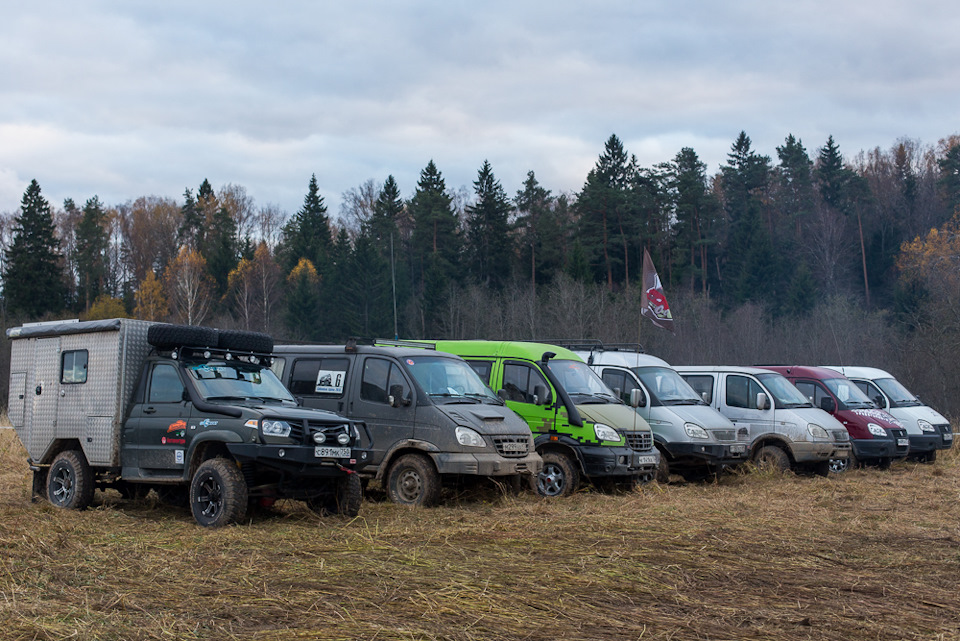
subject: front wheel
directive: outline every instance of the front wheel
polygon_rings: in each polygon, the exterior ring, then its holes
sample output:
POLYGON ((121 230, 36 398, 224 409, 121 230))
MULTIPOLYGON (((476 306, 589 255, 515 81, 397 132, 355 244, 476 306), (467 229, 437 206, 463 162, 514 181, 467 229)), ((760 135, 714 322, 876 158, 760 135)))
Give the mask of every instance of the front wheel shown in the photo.
POLYGON ((568 496, 575 492, 579 486, 579 473, 575 465, 567 455, 555 452, 549 452, 542 455, 543 467, 540 473, 532 479, 533 488, 542 496, 553 498, 568 496))
POLYGON ((362 482, 358 474, 353 473, 337 479, 334 491, 315 499, 309 499, 307 503, 309 508, 321 516, 336 515, 342 515, 353 517, 358 516, 363 496, 362 482))
POLYGON ((433 505, 439 500, 440 492, 440 478, 431 461, 418 454, 407 454, 402 456, 391 466, 387 479, 388 494, 393 502, 403 505, 414 507, 428 507, 433 505))
POLYGON ((190 488, 190 504, 193 515, 198 524, 205 527, 220 527, 240 521, 245 517, 248 501, 248 492, 246 483, 238 467, 232 461, 219 457, 202 462, 193 477, 190 488))
POLYGON ((92 502, 95 488, 94 484, 93 473, 82 454, 74 450, 67 450, 60 453, 54 458, 47 476, 47 494, 49 502, 57 507, 69 509, 82 510, 89 506, 92 502))
POLYGON ((661 450, 660 455, 660 459, 655 478, 658 483, 665 484, 669 483, 671 471, 670 470, 670 466, 665 453, 661 450))
POLYGON ((790 468, 790 459, 786 452, 781 448, 776 446, 769 445, 761 448, 755 458, 755 462, 758 468, 765 470, 771 470, 780 473, 787 472, 790 468))

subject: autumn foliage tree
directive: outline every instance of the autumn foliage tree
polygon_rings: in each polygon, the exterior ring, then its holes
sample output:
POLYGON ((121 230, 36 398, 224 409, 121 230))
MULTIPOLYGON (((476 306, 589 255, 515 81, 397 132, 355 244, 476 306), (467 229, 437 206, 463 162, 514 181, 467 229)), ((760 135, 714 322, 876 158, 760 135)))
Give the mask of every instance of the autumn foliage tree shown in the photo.
POLYGON ((184 245, 176 258, 168 266, 164 273, 165 291, 171 314, 176 322, 192 325, 201 324, 207 317, 214 301, 214 283, 207 270, 206 260, 196 251, 184 245))

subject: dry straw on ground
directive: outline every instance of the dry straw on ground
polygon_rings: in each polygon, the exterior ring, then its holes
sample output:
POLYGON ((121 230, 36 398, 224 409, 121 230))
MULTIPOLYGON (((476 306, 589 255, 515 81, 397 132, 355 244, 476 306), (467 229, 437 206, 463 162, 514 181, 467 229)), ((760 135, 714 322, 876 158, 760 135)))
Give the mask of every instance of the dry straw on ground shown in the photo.
POLYGON ((897 464, 890 470, 865 470, 827 479, 758 473, 731 476, 713 484, 646 486, 634 493, 614 495, 585 491, 568 500, 546 501, 527 494, 515 498, 492 491, 449 496, 445 507, 415 511, 367 500, 358 519, 320 519, 290 501, 242 526, 207 531, 195 525, 187 512, 158 505, 151 499, 127 503, 114 493, 99 494, 94 509, 72 513, 28 500, 29 481, 24 453, 12 431, 0 430, 0 638, 6 639, 800 639, 960 639, 960 459, 950 454, 933 465, 897 464))

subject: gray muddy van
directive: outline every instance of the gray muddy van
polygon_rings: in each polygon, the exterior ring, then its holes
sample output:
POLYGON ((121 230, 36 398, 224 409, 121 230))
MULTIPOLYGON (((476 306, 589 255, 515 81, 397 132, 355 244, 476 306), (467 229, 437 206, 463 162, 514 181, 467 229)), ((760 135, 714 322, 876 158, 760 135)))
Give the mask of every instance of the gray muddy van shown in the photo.
POLYGON ((425 507, 439 500, 442 481, 462 476, 490 476, 525 484, 541 470, 542 460, 535 450, 531 432, 525 421, 508 408, 482 381, 464 360, 451 354, 414 348, 359 345, 344 345, 276 345, 273 369, 290 391, 307 407, 326 409, 365 423, 372 436, 372 460, 360 473, 380 480, 394 503, 425 507))

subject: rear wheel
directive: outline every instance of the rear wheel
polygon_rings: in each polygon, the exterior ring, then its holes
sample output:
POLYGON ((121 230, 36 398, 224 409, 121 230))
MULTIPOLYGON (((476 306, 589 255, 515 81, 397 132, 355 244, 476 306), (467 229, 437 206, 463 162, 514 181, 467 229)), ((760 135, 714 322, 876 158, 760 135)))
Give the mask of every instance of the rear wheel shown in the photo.
POLYGON ((780 473, 787 472, 790 468, 790 460, 788 455, 782 448, 772 445, 761 447, 754 460, 758 468, 765 470, 771 470, 780 473))
POLYGON ((579 473, 573 461, 567 455, 557 452, 549 452, 541 455, 543 462, 542 471, 532 479, 533 488, 542 496, 549 497, 559 497, 568 496, 576 491, 580 485, 579 473))
POLYGON ((850 467, 850 462, 848 458, 841 459, 830 459, 828 462, 829 472, 835 474, 840 474, 846 472, 850 467))
POLYGON ((67 450, 58 454, 54 459, 47 476, 47 496, 51 504, 61 508, 83 510, 91 504, 95 491, 93 473, 82 454, 75 450, 67 450))
POLYGON ((246 483, 238 467, 233 462, 221 457, 204 461, 194 474, 190 489, 190 504, 193 515, 198 524, 205 527, 220 527, 240 521, 244 518, 248 504, 248 492, 246 483))
POLYGON ((440 477, 430 460, 420 454, 407 454, 402 456, 391 466, 387 479, 387 487, 390 498, 393 502, 403 505, 421 507, 428 507, 433 505, 439 500, 440 492, 440 477))

